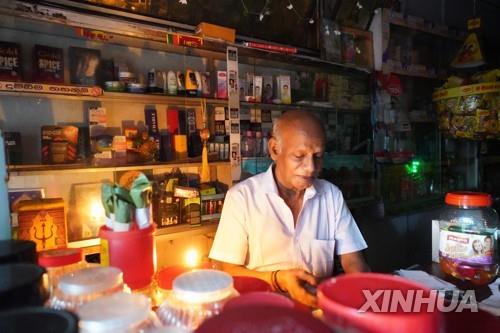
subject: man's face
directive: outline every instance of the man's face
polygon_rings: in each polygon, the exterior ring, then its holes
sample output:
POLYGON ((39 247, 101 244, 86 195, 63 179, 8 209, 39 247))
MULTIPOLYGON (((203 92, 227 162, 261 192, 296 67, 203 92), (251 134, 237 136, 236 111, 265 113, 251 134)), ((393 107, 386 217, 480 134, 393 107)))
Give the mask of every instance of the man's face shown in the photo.
POLYGON ((301 191, 311 186, 314 180, 318 175, 322 167, 324 148, 324 140, 322 132, 306 126, 305 128, 297 128, 290 130, 283 131, 281 135, 281 143, 274 139, 270 139, 270 145, 274 147, 270 148, 271 156, 276 163, 276 167, 275 171, 277 179, 285 188, 297 191, 301 191))
POLYGON ((492 247, 492 240, 491 238, 487 238, 484 240, 485 248, 486 250, 490 250, 492 247))

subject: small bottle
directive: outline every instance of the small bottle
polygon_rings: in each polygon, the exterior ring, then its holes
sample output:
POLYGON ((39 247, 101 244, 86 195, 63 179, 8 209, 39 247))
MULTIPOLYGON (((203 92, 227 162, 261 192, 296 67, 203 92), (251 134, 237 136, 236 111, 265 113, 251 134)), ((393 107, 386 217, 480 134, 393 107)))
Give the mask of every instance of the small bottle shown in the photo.
POLYGON ((256 131, 255 134, 255 147, 254 156, 259 157, 263 156, 262 153, 262 132, 258 131, 256 131))
POLYGON ((268 147, 269 137, 269 133, 267 132, 263 132, 262 143, 262 156, 264 157, 268 157, 269 155, 268 147))
POLYGON ((254 157, 255 153, 255 138, 254 140, 252 131, 246 131, 246 132, 242 139, 241 145, 241 149, 242 149, 241 153, 243 157, 254 157))
POLYGON ((169 95, 177 95, 177 91, 178 87, 177 83, 177 79, 176 75, 174 71, 170 70, 167 75, 167 90, 169 95))
POLYGON ((148 73, 148 77, 147 84, 149 93, 150 92, 155 92, 157 88, 156 79, 157 81, 156 74, 156 70, 153 68, 151 68, 148 73))

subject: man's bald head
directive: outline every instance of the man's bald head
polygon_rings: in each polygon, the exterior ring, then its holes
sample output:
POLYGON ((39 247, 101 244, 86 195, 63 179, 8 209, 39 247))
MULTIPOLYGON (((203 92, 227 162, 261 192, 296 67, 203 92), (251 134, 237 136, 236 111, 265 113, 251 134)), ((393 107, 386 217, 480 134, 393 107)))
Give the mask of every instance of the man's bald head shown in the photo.
POLYGON ((274 138, 281 144, 282 141, 286 134, 292 134, 297 131, 303 131, 313 136, 318 136, 325 141, 326 139, 326 134, 321 120, 315 115, 307 111, 293 110, 284 113, 278 118, 275 121, 272 133, 274 138))

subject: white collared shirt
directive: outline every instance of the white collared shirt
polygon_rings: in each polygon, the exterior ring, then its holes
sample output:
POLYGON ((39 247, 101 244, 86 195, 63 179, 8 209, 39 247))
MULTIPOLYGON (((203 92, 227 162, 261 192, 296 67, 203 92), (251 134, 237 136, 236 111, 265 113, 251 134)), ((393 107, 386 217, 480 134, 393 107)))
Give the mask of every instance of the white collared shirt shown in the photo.
POLYGON ((233 186, 228 192, 225 199, 222 214, 209 257, 216 260, 239 265, 244 265, 249 269, 260 271, 270 271, 280 269, 302 268, 318 277, 332 276, 334 253, 341 255, 365 249, 367 246, 343 198, 341 191, 328 181, 318 179, 304 192, 303 205, 295 228, 292 211, 280 196, 273 175, 272 165, 266 172, 254 176, 233 186))

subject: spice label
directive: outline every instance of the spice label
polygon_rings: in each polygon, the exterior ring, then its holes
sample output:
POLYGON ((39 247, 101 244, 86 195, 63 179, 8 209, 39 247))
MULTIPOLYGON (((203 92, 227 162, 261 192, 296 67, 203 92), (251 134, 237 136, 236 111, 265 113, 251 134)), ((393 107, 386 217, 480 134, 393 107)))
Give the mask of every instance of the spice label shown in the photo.
POLYGON ((57 48, 39 45, 35 45, 34 50, 34 81, 38 82, 57 83, 64 83, 64 72, 63 51, 61 48, 57 48))
POLYGON ((495 240, 492 234, 475 234, 450 231, 445 229, 441 229, 440 234, 439 252, 441 257, 460 263, 475 265, 488 265, 493 264, 494 250, 494 242, 495 240))
POLYGON ((4 42, 0 42, 0 80, 15 81, 19 81, 22 79, 21 70, 21 50, 20 45, 16 43, 4 42))

